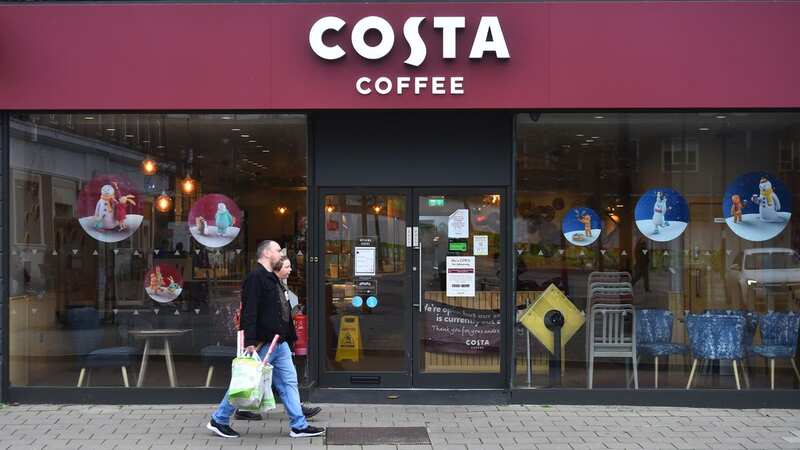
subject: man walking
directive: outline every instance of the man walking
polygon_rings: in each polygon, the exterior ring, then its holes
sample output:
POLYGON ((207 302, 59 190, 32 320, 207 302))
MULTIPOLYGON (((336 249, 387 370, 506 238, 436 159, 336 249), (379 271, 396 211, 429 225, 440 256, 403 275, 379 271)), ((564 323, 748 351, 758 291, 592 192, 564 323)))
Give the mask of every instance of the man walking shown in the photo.
MULTIPOLYGON (((325 429, 308 425, 300 403, 297 377, 291 354, 290 346, 297 338, 291 317, 286 318, 282 310, 279 282, 277 277, 273 272, 273 266, 281 259, 281 248, 276 242, 268 240, 261 243, 257 248, 258 262, 256 269, 247 275, 242 286, 242 310, 239 328, 245 332, 246 352, 257 352, 262 360, 266 353, 268 345, 263 345, 277 335, 281 337, 268 362, 273 366, 273 386, 277 389, 290 422, 290 437, 310 437, 325 434, 325 429)), ((221 437, 236 438, 241 435, 230 427, 230 419, 236 408, 229 402, 227 393, 207 424, 208 429, 221 437)))
MULTIPOLYGON (((272 269, 279 281, 278 287, 281 298, 281 313, 284 320, 289 317, 291 306, 288 300, 289 290, 288 292, 287 281, 289 276, 292 271, 291 264, 287 256, 281 256, 278 262, 273 265, 272 269)), ((238 420, 262 420, 262 414, 247 411, 236 410, 234 417, 238 420)), ((322 411, 320 407, 307 407, 301 404, 302 412, 306 419, 310 419, 322 411)))

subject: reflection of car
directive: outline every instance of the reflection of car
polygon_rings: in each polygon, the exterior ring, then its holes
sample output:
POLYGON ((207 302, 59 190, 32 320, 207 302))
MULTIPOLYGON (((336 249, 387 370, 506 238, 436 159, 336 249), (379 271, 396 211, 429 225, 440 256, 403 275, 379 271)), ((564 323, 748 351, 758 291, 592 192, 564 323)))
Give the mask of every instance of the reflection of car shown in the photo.
MULTIPOLYGON (((769 303, 769 294, 776 291, 788 291, 800 288, 800 256, 795 250, 787 248, 756 248, 746 250, 738 255, 729 269, 728 275, 730 283, 738 285, 744 304, 749 307, 754 306, 753 301, 756 295, 761 294, 766 295, 769 303)), ((771 309, 772 304, 767 307, 771 309)))

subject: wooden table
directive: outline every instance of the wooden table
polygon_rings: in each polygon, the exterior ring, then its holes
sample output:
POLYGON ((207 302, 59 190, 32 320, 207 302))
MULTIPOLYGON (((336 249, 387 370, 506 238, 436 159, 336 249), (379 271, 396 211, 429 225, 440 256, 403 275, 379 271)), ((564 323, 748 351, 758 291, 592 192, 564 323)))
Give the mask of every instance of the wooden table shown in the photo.
POLYGON ((177 381, 174 364, 169 339, 173 337, 178 337, 189 333, 191 329, 154 329, 150 330, 132 330, 128 333, 137 339, 144 339, 145 342, 139 374, 138 376, 137 387, 141 387, 145 378, 149 354, 158 355, 163 355, 165 358, 170 384, 173 388, 177 386, 177 381), (163 347, 160 349, 151 349, 151 339, 163 338, 163 347))

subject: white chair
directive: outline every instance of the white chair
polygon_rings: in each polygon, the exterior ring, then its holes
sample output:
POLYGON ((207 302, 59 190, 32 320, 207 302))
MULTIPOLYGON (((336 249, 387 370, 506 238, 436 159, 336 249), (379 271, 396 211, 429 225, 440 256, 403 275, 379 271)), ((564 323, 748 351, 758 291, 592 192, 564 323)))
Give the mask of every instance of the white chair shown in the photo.
POLYGON ((599 358, 631 358, 631 364, 633 368, 633 375, 634 387, 638 390, 637 352, 636 343, 634 306, 629 304, 598 304, 592 305, 589 320, 589 330, 587 338, 589 343, 588 388, 593 389, 594 359, 599 358))

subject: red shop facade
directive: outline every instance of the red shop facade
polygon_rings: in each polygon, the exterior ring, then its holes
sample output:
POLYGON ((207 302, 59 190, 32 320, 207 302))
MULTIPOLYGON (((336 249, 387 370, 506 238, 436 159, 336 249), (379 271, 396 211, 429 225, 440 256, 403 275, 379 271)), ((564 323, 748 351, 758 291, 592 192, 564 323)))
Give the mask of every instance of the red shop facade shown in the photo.
POLYGON ((797 405, 800 378, 796 355, 800 314, 800 228, 790 216, 800 179, 800 63, 792 55, 799 39, 799 2, 675 2, 357 3, 12 3, 0 6, 0 148, 2 152, 2 392, 6 401, 177 402, 216 401, 228 381, 233 333, 229 318, 238 306, 239 282, 254 264, 257 242, 271 238, 281 244, 294 269, 287 282, 301 341, 295 349, 298 375, 306 396, 315 401, 512 402, 775 406, 797 405), (565 318, 557 346, 546 314, 554 310, 565 318), (612 316, 620 319, 615 342, 602 333, 612 316), (101 201, 114 202, 122 212, 104 219, 101 201))

